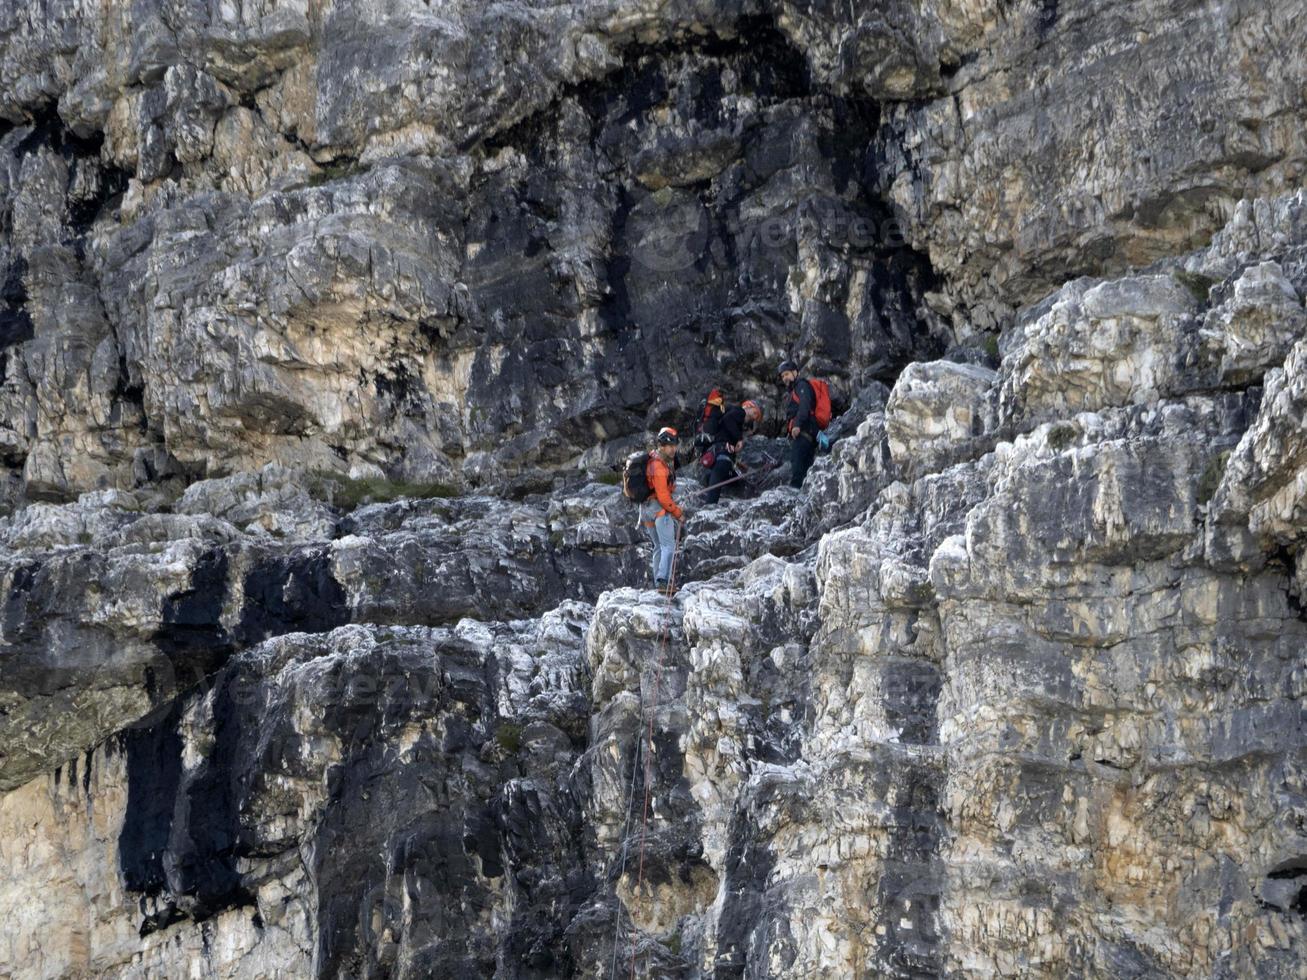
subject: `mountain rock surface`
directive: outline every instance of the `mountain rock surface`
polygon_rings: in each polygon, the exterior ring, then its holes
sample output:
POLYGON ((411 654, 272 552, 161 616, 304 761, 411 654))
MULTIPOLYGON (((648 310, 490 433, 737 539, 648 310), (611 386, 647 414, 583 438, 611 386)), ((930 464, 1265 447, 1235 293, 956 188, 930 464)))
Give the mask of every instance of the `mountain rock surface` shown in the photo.
POLYGON ((1307 125, 1307 3, 1006 0, 509 0, 255 0, 216 4, 5 1, 0 13, 0 977, 656 977, 660 978, 1063 977, 1300 978, 1307 969, 1307 125), (745 481, 704 505, 687 444, 676 596, 652 591, 645 534, 616 485, 622 460, 662 424, 688 431, 711 386, 764 406, 745 481), (832 448, 792 490, 774 365, 788 355, 833 384, 832 448))

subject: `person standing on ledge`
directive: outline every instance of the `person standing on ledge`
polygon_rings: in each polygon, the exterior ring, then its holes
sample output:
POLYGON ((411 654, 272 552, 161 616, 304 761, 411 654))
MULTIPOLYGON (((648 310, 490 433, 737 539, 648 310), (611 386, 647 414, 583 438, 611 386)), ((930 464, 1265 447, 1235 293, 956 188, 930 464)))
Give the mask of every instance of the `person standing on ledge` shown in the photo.
POLYGON ((757 403, 751 400, 747 400, 723 413, 717 427, 717 440, 712 449, 715 457, 708 483, 709 489, 705 499, 708 504, 718 503, 721 490, 713 488, 735 477, 735 461, 744 444, 746 434, 761 421, 762 413, 757 403))
POLYGON ((678 432, 674 429, 665 426, 657 434, 655 451, 649 455, 646 473, 651 495, 641 506, 641 519, 653 546, 652 565, 656 590, 668 595, 672 593, 671 577, 678 538, 677 522, 683 520, 684 512, 671 496, 675 483, 675 463, 678 445, 678 432))
POLYGON ((801 378, 798 365, 790 360, 785 360, 778 367, 779 380, 787 387, 786 412, 786 429, 791 442, 791 470, 790 485, 796 488, 801 487, 816 455, 818 433, 820 428, 816 416, 816 396, 813 386, 808 380, 801 378))

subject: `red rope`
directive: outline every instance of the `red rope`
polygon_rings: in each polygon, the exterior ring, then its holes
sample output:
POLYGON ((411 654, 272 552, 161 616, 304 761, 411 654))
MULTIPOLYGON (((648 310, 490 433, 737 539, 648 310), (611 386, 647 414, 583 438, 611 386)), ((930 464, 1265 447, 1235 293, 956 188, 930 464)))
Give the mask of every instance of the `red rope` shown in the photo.
MULTIPOLYGON (((633 895, 638 895, 643 882, 643 872, 651 794, 651 764, 653 729, 660 695, 666 648, 671 619, 670 612, 672 595, 675 585, 681 526, 678 521, 674 543, 674 548, 667 589, 666 604, 669 614, 664 621, 660 636, 652 709, 648 717, 642 761, 644 772, 644 791, 639 858, 636 883, 633 895)), ((760 470, 741 474, 727 481, 693 492, 702 493, 740 481, 756 472, 766 473, 778 466, 779 462, 768 457, 769 464, 760 470)), ((634 980, 636 971, 637 945, 632 935, 630 977, 634 980)), ((617 928, 614 938, 614 960, 616 955, 616 945, 620 934, 621 914, 619 909, 617 919, 617 928)))
MULTIPOLYGON (((664 663, 664 655, 671 622, 670 610, 675 581, 676 566, 679 553, 680 525, 678 521, 674 544, 674 549, 667 587, 666 604, 669 613, 664 622, 660 640, 653 695, 653 705, 648 717, 644 758, 644 794, 637 880, 632 896, 637 898, 642 884, 651 791, 651 776, 650 772, 654 721, 658 707, 664 663)), ((633 936, 630 965, 630 977, 634 980, 636 973, 636 959, 637 947, 633 936)))
POLYGON ((732 484, 746 479, 752 476, 761 474, 764 475, 779 466, 779 462, 773 462, 759 469, 747 471, 727 480, 697 490, 691 491, 691 495, 696 495, 706 493, 732 484))

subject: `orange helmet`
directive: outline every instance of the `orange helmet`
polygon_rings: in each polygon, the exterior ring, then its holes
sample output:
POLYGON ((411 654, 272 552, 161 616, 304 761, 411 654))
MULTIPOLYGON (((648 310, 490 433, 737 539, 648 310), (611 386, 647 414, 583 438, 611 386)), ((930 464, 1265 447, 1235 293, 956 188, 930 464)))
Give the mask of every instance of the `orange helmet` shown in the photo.
POLYGON ((676 429, 669 427, 664 427, 658 431, 656 439, 657 445, 675 445, 678 441, 678 434, 676 429))
POLYGON ((756 423, 762 419, 763 415, 761 408, 754 400, 745 400, 741 406, 745 413, 747 418, 756 423))

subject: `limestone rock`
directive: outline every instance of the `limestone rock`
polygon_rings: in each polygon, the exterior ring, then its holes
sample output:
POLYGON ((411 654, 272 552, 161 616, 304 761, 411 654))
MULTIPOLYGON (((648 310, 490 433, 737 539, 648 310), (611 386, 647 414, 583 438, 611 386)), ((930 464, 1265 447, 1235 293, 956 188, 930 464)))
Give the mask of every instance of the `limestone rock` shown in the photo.
POLYGON ((680 0, 162 3, 53 0, 0 8, 0 865, 0 976, 262 976, 803 978, 977 976, 1302 977, 1307 946, 1304 549, 1307 226, 1303 2, 680 0), (613 481, 622 460, 662 424, 683 428, 710 387, 764 406, 742 458, 753 475, 705 506, 688 469, 676 596, 652 592, 645 534, 613 481), (788 487, 776 364, 787 356, 832 383, 839 414, 802 490, 788 487))
POLYGON ((1307 357, 1307 343, 1298 342, 1282 366, 1268 374, 1259 415, 1228 457, 1212 502, 1213 514, 1220 523, 1245 525, 1254 534, 1282 544, 1297 541, 1300 515, 1307 487, 1304 466, 1307 461, 1307 446, 1303 446, 1301 394, 1307 357))
POLYGON ((913 244, 928 251, 933 265, 949 277, 973 320, 1003 322, 1012 306, 1029 303, 1074 276, 1114 274, 1193 249, 1226 223, 1242 197, 1270 196, 1301 185, 1305 157, 1302 127, 1287 120, 1303 118, 1303 96, 1282 73, 1272 78, 1259 68, 1262 57, 1293 60, 1307 10, 1300 4, 1268 6, 1249 1, 1214 9, 1189 5, 1095 3, 1090 7, 1044 3, 944 3, 927 5, 924 12, 945 35, 947 94, 892 105, 876 143, 887 164, 880 184, 904 214, 913 244))
POLYGON ((1218 379, 1221 384, 1231 386, 1258 382, 1269 369, 1280 365, 1294 343, 1307 334, 1307 316, 1300 296, 1277 262, 1266 262, 1246 269, 1234 283, 1229 298, 1209 314, 1204 325, 1204 333, 1214 334, 1220 355, 1218 379))
POLYGON ((975 365, 938 361, 911 365, 902 373, 886 406, 886 432, 891 456, 905 476, 922 475, 959 460, 979 455, 990 447, 997 430, 997 376, 994 371, 975 365))
MULTIPOLYGON (((1 374, 4 464, 20 469, 30 494, 64 499, 97 486, 129 488, 165 477, 216 478, 270 464, 313 469, 380 467, 389 478, 484 485, 580 459, 599 442, 674 420, 725 377, 742 395, 760 395, 782 350, 802 344, 818 369, 856 387, 948 342, 951 330, 920 301, 930 274, 920 256, 884 238, 884 208, 848 175, 857 167, 874 121, 808 82, 801 55, 748 4, 652 4, 624 0, 595 8, 447 5, 440 17, 415 4, 382 12, 351 4, 311 18, 299 8, 215 17, 138 5, 96 29, 66 10, 68 32, 84 41, 82 58, 41 83, 42 92, 71 86, 57 113, 18 90, 7 113, 35 121, 7 135, 16 176, 0 190, 20 229, 7 252, 16 352, 1 374), (89 304, 38 289, 40 262, 62 248, 61 273, 88 281, 89 304), (42 350, 86 346, 84 395, 42 350), (136 66, 124 77, 90 71, 96 57, 136 66), (36 338, 27 322, 50 321, 36 338)), ((22 17, 0 61, 25 74, 56 39, 22 17)))
POLYGON ((1192 319, 1198 304, 1181 283, 1161 275, 1096 283, 1080 281, 1065 288, 1018 327, 1003 361, 1003 412, 1005 422, 1014 427, 1112 406, 1154 403, 1161 397, 1179 393, 1178 366, 1172 352, 1182 348, 1182 337, 1193 328, 1192 319))

